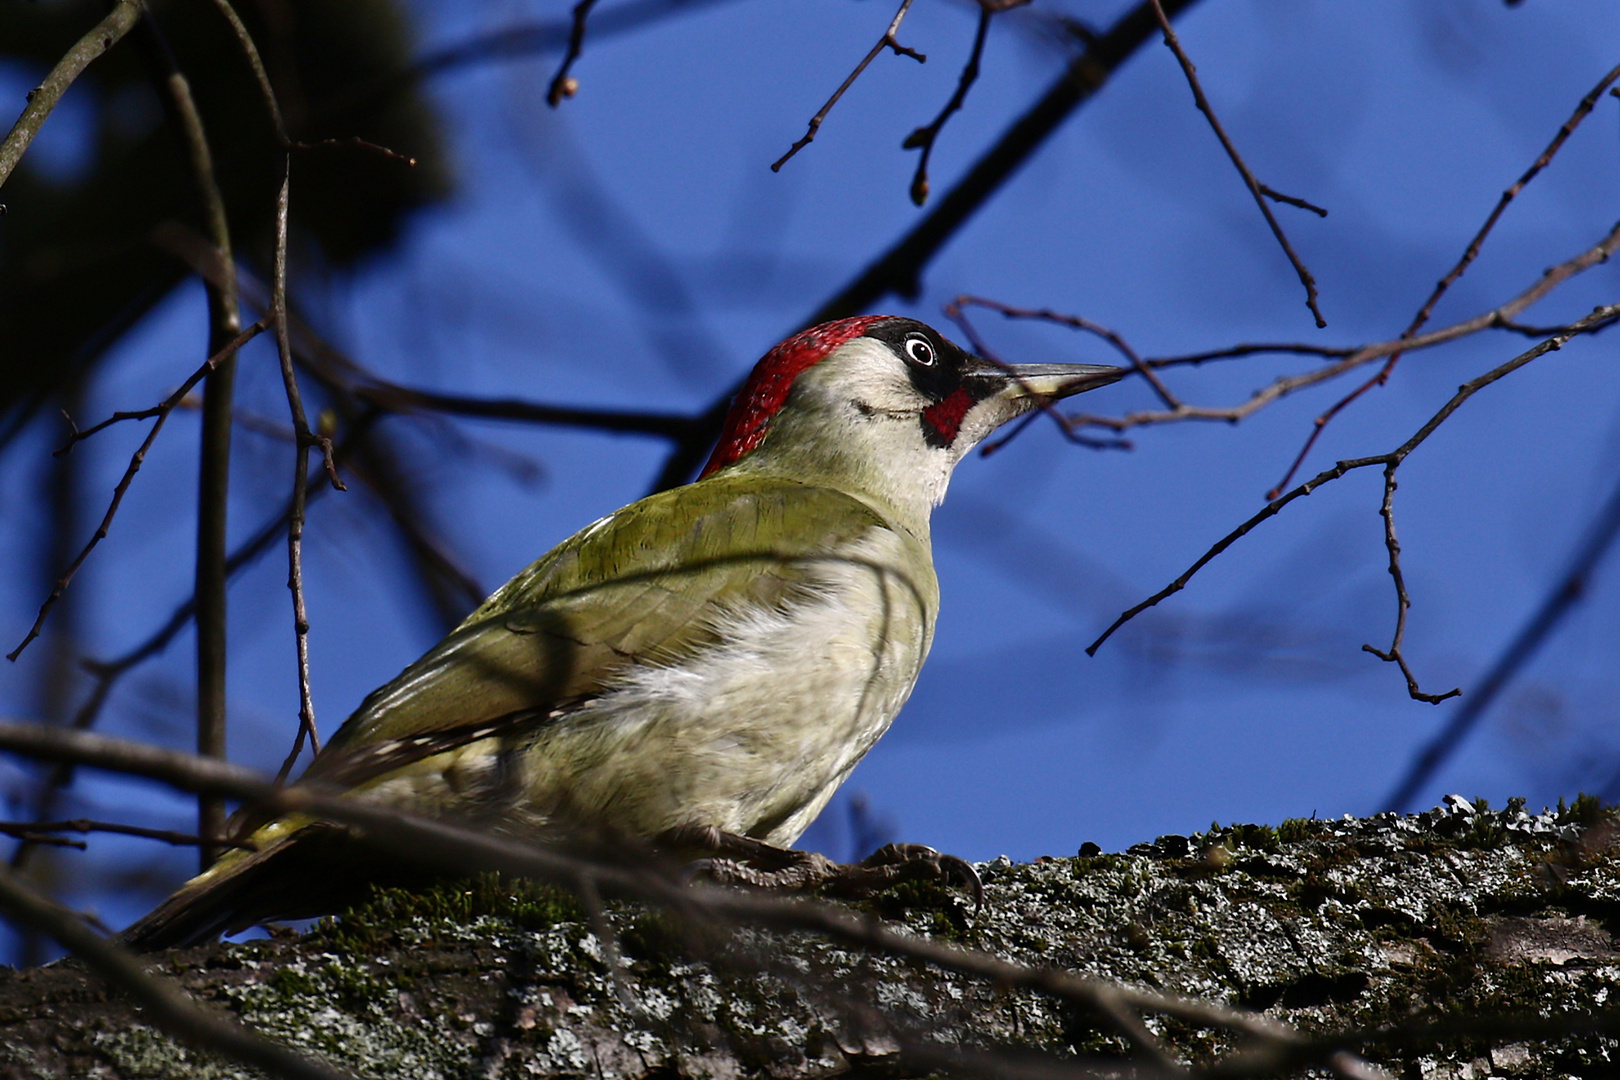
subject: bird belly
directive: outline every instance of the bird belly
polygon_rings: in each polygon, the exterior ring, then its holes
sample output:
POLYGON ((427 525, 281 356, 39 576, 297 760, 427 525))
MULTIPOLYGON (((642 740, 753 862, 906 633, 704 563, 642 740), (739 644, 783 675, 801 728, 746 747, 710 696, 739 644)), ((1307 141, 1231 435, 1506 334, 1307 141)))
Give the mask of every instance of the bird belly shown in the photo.
POLYGON ((596 699, 538 731, 521 753, 520 773, 530 811, 545 819, 568 818, 650 837, 683 826, 712 826, 786 847, 798 837, 885 730, 911 692, 931 638, 935 583, 897 569, 906 565, 900 539, 884 530, 816 569, 813 582, 798 598, 779 606, 741 606, 713 617, 714 643, 677 664, 638 663, 596 699))

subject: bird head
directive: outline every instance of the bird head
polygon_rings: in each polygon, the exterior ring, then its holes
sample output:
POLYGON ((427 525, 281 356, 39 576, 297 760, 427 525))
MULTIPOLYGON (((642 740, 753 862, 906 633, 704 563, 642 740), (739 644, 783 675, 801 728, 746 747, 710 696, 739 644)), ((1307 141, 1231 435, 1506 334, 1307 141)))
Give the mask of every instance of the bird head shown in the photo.
POLYGON ((703 478, 725 469, 763 473, 833 486, 883 500, 896 509, 926 513, 942 499, 952 470, 968 451, 1001 425, 1049 402, 1114 382, 1124 370, 1104 365, 1070 364, 1001 365, 967 352, 927 325, 913 319, 891 316, 863 316, 827 322, 799 333, 776 346, 759 361, 737 395, 703 478))

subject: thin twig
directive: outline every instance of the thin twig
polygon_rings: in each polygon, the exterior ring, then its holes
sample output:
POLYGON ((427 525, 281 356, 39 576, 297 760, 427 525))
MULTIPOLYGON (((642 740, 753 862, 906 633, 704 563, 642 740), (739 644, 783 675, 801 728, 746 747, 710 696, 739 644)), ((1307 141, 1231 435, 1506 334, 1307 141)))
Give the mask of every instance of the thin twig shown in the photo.
POLYGON ((902 143, 902 149, 920 149, 921 153, 909 193, 914 204, 920 206, 925 203, 929 192, 928 165, 937 138, 948 118, 962 107, 969 89, 978 77, 982 55, 990 22, 996 10, 993 5, 981 0, 979 17, 969 57, 961 73, 955 91, 937 116, 928 124, 914 130, 902 143))
POLYGON ((141 12, 141 0, 116 0, 112 10, 93 28, 69 49, 41 83, 27 94, 27 105, 0 146, 0 186, 4 185, 46 119, 66 91, 86 68, 126 34, 136 24, 141 12))
POLYGON ((1384 802, 1385 808, 1397 811, 1405 807, 1457 749, 1505 687, 1534 656, 1566 614, 1588 595, 1592 575, 1620 535, 1620 486, 1615 487, 1595 517, 1586 537, 1563 575, 1545 597, 1540 607, 1494 662, 1477 689, 1462 704, 1444 727, 1414 758, 1407 771, 1384 802))
POLYGON ((1275 201, 1307 210, 1323 218, 1328 217, 1328 211, 1301 198, 1284 194, 1276 191, 1263 183, 1259 183, 1258 187, 1261 194, 1275 201))
MULTIPOLYGON (((1617 65, 1584 97, 1535 161, 1502 195, 1455 265, 1437 284, 1402 335, 1402 339, 1412 338, 1427 322, 1440 299, 1465 272, 1481 251, 1483 244, 1508 206, 1531 180, 1550 163, 1563 144, 1595 106, 1603 91, 1620 78, 1620 65, 1617 65)), ((1345 408, 1374 387, 1384 385, 1403 354, 1397 351, 1391 353, 1379 372, 1316 418, 1304 444, 1281 481, 1267 495, 1268 499, 1288 485, 1303 464, 1327 424, 1345 408)))
POLYGON ((261 56, 250 33, 229 0, 214 0, 215 6, 228 21, 254 76, 277 138, 284 149, 290 148, 291 144, 277 98, 261 56))
MULTIPOLYGON (((980 451, 981 456, 990 456, 1018 437, 1040 415, 1046 415, 1053 420, 1066 440, 1093 449, 1132 449, 1129 440, 1115 439, 1098 439, 1084 434, 1043 395, 1031 395, 1038 403, 1036 411, 1015 424, 1007 434, 983 446, 980 451)), ((996 354, 981 337, 959 303, 954 301, 944 306, 943 311, 963 332, 977 355, 1005 370, 1016 379, 1012 366, 996 354)))
POLYGON ((789 150, 770 167, 773 172, 780 171, 781 167, 804 147, 814 140, 823 121, 844 94, 878 55, 886 48, 892 49, 895 54, 908 56, 922 63, 926 61, 926 56, 900 44, 895 36, 911 5, 914 0, 901 0, 900 5, 887 30, 823 106, 810 120, 806 134, 791 146, 789 150))
POLYGON ((1356 459, 1343 460, 1268 503, 1264 508, 1217 542, 1169 585, 1121 614, 1085 651, 1091 656, 1120 627, 1142 612, 1181 590, 1200 569, 1231 545, 1295 500, 1352 471, 1374 465, 1397 466, 1441 424, 1474 393, 1548 352, 1557 350, 1570 340, 1596 326, 1611 322, 1620 316, 1620 303, 1601 307, 1563 331, 1461 386, 1455 395, 1407 441, 1388 453, 1356 459))
POLYGON ((1388 556, 1388 570, 1392 578, 1396 596, 1397 617, 1391 644, 1387 651, 1378 649, 1369 644, 1363 644, 1363 650, 1387 662, 1395 662, 1405 677, 1410 698, 1431 704, 1436 704, 1462 693, 1459 686, 1438 695, 1423 692, 1402 651, 1408 611, 1411 604, 1400 562, 1400 547, 1396 535, 1393 507, 1394 494, 1397 488, 1396 475, 1398 463, 1390 462, 1384 469, 1384 494, 1380 509, 1385 531, 1385 543, 1388 556))
POLYGON ((952 307, 979 306, 997 312, 1010 319, 1033 319, 1081 330, 1101 338, 1114 347, 1151 386, 1167 408, 1177 409, 1182 403, 1122 336, 1113 330, 1079 316, 1055 312, 1050 309, 1034 309, 1014 307, 990 299, 964 294, 956 297, 947 308, 947 314, 952 307))
MULTIPOLYGON (((37 638, 51 609, 69 585, 77 571, 106 534, 126 492, 170 414, 183 398, 226 357, 230 356, 268 326, 263 319, 246 329, 224 348, 210 357, 176 391, 148 413, 156 418, 152 429, 133 455, 125 472, 115 488, 111 501, 98 528, 64 573, 42 605, 34 623, 24 638, 14 650, 6 655, 13 662, 31 642, 37 638)), ((89 428, 92 433, 108 425, 104 423, 89 428)))
MULTIPOLYGON (((1295 270, 1307 296, 1307 305, 1314 317, 1318 328, 1324 328, 1327 324, 1319 309, 1317 292, 1314 278, 1293 249, 1266 201, 1266 193, 1247 166, 1215 114, 1197 79, 1195 66, 1183 49, 1159 0, 1151 0, 1154 15, 1158 22, 1165 41, 1182 68, 1193 94, 1196 106, 1202 112, 1250 191, 1273 234, 1295 270)), ((1313 209, 1318 209, 1300 200, 1284 200, 1313 209)))
POLYGON ((582 54, 587 19, 597 0, 580 0, 573 8, 567 51, 548 89, 547 100, 552 109, 558 107, 563 99, 572 97, 578 90, 578 81, 569 74, 572 67, 582 54))
POLYGON ((235 1023, 206 1012, 170 981, 148 972, 136 957, 95 933, 71 912, 34 891, 12 872, 0 870, 0 909, 21 925, 34 927, 60 942, 102 977, 128 994, 141 1009, 143 1018, 182 1041, 289 1080, 352 1080, 349 1074, 277 1044, 235 1023))
POLYGON ((282 376, 297 441, 292 499, 288 517, 289 587, 292 593, 299 690, 299 733, 292 756, 297 756, 297 742, 306 736, 317 753, 320 746, 309 676, 308 637, 309 626, 303 585, 302 540, 307 504, 309 450, 320 445, 332 488, 345 489, 333 463, 331 440, 310 431, 293 363, 287 312, 287 247, 289 218, 291 155, 284 155, 282 180, 276 203, 276 233, 270 318, 274 322, 282 376))

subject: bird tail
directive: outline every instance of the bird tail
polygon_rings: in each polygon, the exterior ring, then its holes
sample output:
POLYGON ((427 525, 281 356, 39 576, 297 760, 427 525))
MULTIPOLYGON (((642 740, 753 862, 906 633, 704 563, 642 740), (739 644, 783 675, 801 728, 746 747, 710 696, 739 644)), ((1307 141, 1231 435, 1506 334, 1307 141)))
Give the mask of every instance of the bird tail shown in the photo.
POLYGON ((406 864, 363 842, 344 826, 318 821, 291 825, 284 819, 261 828, 250 837, 257 850, 235 849, 223 856, 213 867, 182 885, 173 895, 114 939, 133 950, 145 952, 197 944, 268 921, 303 919, 341 912, 363 898, 373 886, 421 888, 437 878, 429 869, 406 864))
POLYGON ((250 916, 243 922, 243 912, 258 906, 250 902, 257 888, 291 842, 291 837, 256 851, 237 849, 227 852, 213 866, 184 884, 159 906, 120 933, 115 940, 126 947, 142 952, 196 944, 245 928, 257 920, 250 916))

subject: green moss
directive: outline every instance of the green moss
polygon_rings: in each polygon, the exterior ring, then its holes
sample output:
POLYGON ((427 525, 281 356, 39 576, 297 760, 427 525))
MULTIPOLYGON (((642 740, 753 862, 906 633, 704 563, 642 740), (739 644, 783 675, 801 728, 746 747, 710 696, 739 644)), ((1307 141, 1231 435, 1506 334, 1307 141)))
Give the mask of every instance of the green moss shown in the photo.
POLYGON ((1296 818, 1285 819, 1276 831, 1277 838, 1281 843, 1292 844, 1313 837, 1318 831, 1320 824, 1316 819, 1296 818))
POLYGON ((527 930, 537 930, 586 917, 577 899, 561 889, 531 880, 486 873, 473 878, 446 881, 421 891, 397 888, 373 888, 366 898, 339 916, 322 920, 313 930, 335 948, 370 953, 391 940, 399 928, 420 919, 430 929, 446 926, 462 928, 484 917, 496 918, 527 930))

